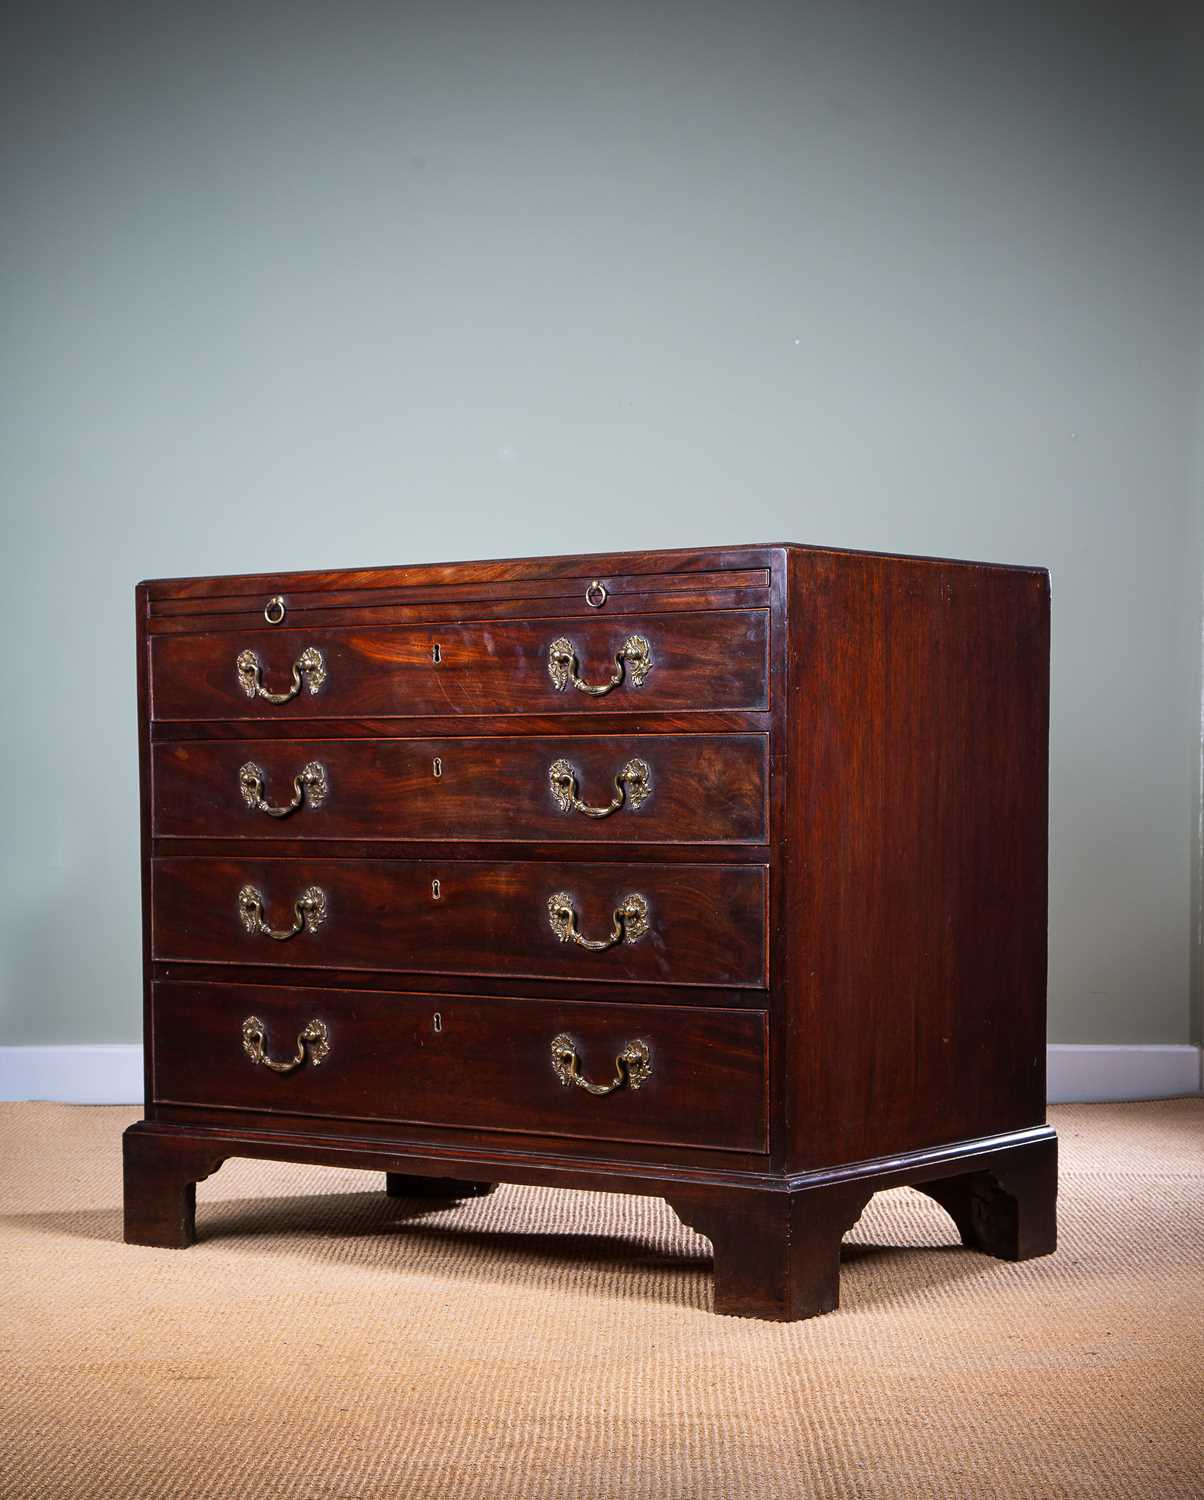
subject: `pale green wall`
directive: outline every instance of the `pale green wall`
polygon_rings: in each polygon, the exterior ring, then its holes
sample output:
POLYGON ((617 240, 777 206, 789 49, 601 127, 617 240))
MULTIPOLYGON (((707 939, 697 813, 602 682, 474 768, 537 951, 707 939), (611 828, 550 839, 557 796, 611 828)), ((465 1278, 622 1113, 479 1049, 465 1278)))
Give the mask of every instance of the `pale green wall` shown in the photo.
POLYGON ((138 1035, 139 964, 132 585, 147 576, 648 546, 790 539, 1049 564, 1054 574, 1054 660, 1051 1038, 1061 1041, 1187 1040, 1192 800, 1197 751, 1200 551, 1192 549, 1191 476, 1200 351, 1199 141, 1191 132, 1182 30, 1171 6, 1000 3, 464 4, 90 4, 74 13, 40 0, 4 8, 0 206, 4 730, 0 1042, 128 1040, 138 1035))
MULTIPOLYGON (((1194 475, 1193 536, 1186 560, 1191 584, 1201 602, 1200 629, 1197 638, 1197 675, 1189 704, 1189 739, 1194 742, 1196 753, 1193 765, 1191 926, 1192 934, 1189 979, 1191 1003, 1190 1041, 1198 1045, 1204 1044, 1204 345, 1202 341, 1199 375, 1194 475)), ((1204 269, 1201 265, 1201 305, 1204 306, 1204 269)), ((1201 66, 1201 97, 1204 98, 1204 70, 1201 66)), ((1204 12, 1202 8, 1200 26, 1204 33, 1204 12)))

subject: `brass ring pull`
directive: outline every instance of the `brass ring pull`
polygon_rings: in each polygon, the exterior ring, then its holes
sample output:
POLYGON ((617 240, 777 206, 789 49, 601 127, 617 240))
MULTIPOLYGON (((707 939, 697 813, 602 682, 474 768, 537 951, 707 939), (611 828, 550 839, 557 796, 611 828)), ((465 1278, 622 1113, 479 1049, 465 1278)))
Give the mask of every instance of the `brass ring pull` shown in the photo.
POLYGON ((264 901, 261 893, 254 886, 247 884, 238 893, 239 914, 247 933, 267 936, 277 941, 285 941, 305 930, 313 934, 326 918, 325 894, 316 886, 307 887, 293 904, 294 920, 291 928, 274 930, 264 918, 264 901))
POLYGON ((558 759, 549 767, 549 780, 552 793, 562 812, 574 811, 591 818, 605 818, 622 808, 628 799, 633 811, 639 809, 651 792, 651 773, 646 761, 636 758, 629 761, 617 774, 614 779, 616 794, 607 807, 592 807, 581 801, 578 796, 577 773, 568 760, 558 759))
POLYGON ((286 610, 285 601, 282 595, 277 595, 270 598, 264 608, 264 617, 267 622, 274 625, 281 623, 285 616, 286 610))
POLYGON ((551 1041, 552 1065, 563 1087, 575 1085, 596 1096, 606 1096, 626 1084, 633 1090, 638 1090, 652 1072, 651 1051, 647 1042, 637 1039, 627 1042, 616 1058, 616 1076, 610 1084, 594 1084, 587 1081, 580 1072, 580 1063, 575 1044, 569 1036, 561 1033, 551 1041))
POLYGON ((311 694, 317 694, 327 676, 323 655, 313 646, 304 649, 292 667, 292 681, 289 689, 283 693, 271 693, 262 684, 262 669, 257 654, 249 648, 240 652, 236 660, 236 667, 239 684, 249 698, 259 697, 272 704, 284 704, 300 694, 303 681, 311 694))
POLYGON ((563 942, 570 941, 590 951, 605 951, 622 941, 633 945, 649 930, 650 922, 648 900, 638 893, 627 894, 613 913, 612 933, 605 939, 593 940, 583 937, 577 929, 577 915, 572 905, 572 898, 565 892, 558 892, 548 897, 547 904, 549 923, 558 941, 563 942))
POLYGON ((576 648, 565 636, 554 640, 548 649, 548 672, 555 689, 560 692, 570 683, 579 691, 592 696, 606 696, 629 677, 632 687, 640 688, 652 667, 651 647, 646 638, 633 633, 615 655, 616 669, 609 682, 599 685, 589 685, 578 676, 579 663, 576 648))
POLYGON ((599 580, 592 580, 585 592, 585 599, 590 608, 599 609, 607 602, 608 592, 604 584, 599 580))
POLYGON ((246 1018, 242 1024, 243 1048, 254 1064, 261 1064, 278 1073, 290 1072, 304 1062, 308 1043, 311 1066, 318 1067, 330 1051, 328 1028, 319 1018, 309 1021, 298 1035, 296 1056, 285 1062, 273 1061, 266 1053, 266 1029, 262 1019, 252 1015, 246 1018))
POLYGON ((328 794, 329 790, 325 769, 317 762, 308 762, 293 779, 293 797, 287 805, 273 806, 264 799, 265 772, 253 762, 248 762, 239 768, 238 776, 241 793, 249 808, 273 818, 283 818, 297 810, 307 798, 311 810, 320 807, 328 794))

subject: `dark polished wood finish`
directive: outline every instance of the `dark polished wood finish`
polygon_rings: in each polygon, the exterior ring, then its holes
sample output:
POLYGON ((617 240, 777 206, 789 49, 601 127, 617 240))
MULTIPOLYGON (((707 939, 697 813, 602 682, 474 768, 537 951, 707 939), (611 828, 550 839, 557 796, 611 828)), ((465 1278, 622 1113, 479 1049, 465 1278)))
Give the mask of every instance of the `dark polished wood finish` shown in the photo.
POLYGON ((1056 1138, 1043 1122, 1049 581, 1042 570, 780 546, 163 581, 137 589, 145 927, 147 1118, 126 1134, 126 1239, 177 1247, 195 1237, 195 1184, 232 1155, 339 1164, 383 1172, 393 1196, 470 1197, 500 1181, 660 1194, 714 1245, 716 1311, 789 1320, 836 1307, 841 1240, 875 1190, 913 1183, 946 1209, 965 1245, 1008 1259, 1049 1253, 1055 1244, 1056 1138), (650 642, 652 671, 599 697, 554 685, 547 669, 551 641, 571 640, 583 681, 603 684, 630 634, 650 642), (584 805, 609 805, 620 769, 636 756, 649 767, 652 792, 600 819, 561 809, 548 778, 552 760, 568 760, 584 805), (616 907, 633 891, 648 900, 648 931, 602 950, 556 940, 546 898, 569 894, 583 938, 606 940, 616 907), (300 650, 321 650, 327 679, 283 704, 245 696, 234 665, 240 650, 255 650, 269 691, 284 691, 300 650), (244 884, 261 891, 268 924, 283 930, 303 889, 321 887, 325 921, 283 942, 245 930, 236 903, 244 884), (238 768, 259 766, 268 803, 288 802, 295 774, 314 760, 328 776, 326 798, 276 819, 246 805, 238 768), (564 1036, 586 1089, 553 1067, 552 1038, 564 1036), (243 1045, 250 1016, 277 1071, 243 1045), (282 594, 285 620, 266 624, 263 606, 282 594))
POLYGON ((782 919, 799 940, 786 946, 789 1071, 807 1110, 792 1113, 784 1146, 793 1171, 872 1156, 887 1142, 897 1150, 1024 1127, 1044 1118, 1047 891, 1048 577, 1043 571, 937 564, 917 560, 791 552, 792 652, 788 668, 787 776, 803 786, 785 807, 790 856, 782 919))
POLYGON ((151 642, 151 706, 156 720, 315 720, 360 715, 396 717, 542 712, 585 715, 604 700, 612 712, 766 708, 768 617, 766 610, 701 610, 660 615, 632 614, 455 624, 440 622, 427 627, 266 626, 229 633, 158 635, 151 642), (548 672, 549 647, 560 638, 570 639, 579 659, 579 677, 591 685, 605 684, 615 671, 615 656, 633 634, 649 641, 652 667, 641 686, 628 677, 602 701, 569 687, 558 690, 548 672), (253 650, 262 664, 264 685, 273 693, 287 690, 293 664, 308 646, 321 651, 328 676, 317 692, 304 691, 284 705, 246 696, 238 687, 236 660, 243 649, 253 650))
POLYGON ((764 1012, 711 1006, 681 1007, 446 995, 412 995, 280 987, 167 983, 154 986, 156 1102, 311 1117, 329 1122, 352 1119, 441 1125, 610 1141, 641 1141, 756 1152, 767 1148, 767 1050, 764 1012), (639 1086, 599 1098, 576 1086, 563 1086, 552 1066, 550 1044, 561 1033, 575 1041, 585 1078, 604 1085, 616 1075, 615 1058, 630 1039, 646 1040, 653 1053, 652 1074, 639 1086), (284 1075, 261 1067, 228 1067, 232 1052, 241 1047, 241 1023, 252 1014, 265 1022, 268 1054, 280 1061, 296 1054, 298 1035, 312 1017, 328 1026, 330 1051, 317 1067, 302 1066, 284 1075))
POLYGON ((715 1311, 776 1320, 792 1320, 836 1309, 839 1299, 840 1244, 844 1235, 855 1225, 874 1191, 910 1183, 946 1208, 961 1234, 963 1244, 1002 1259, 1022 1260, 1054 1252, 1056 1245, 1057 1150, 1053 1132, 1045 1130, 1026 1142, 1016 1139, 1000 1150, 983 1149, 942 1163, 939 1152, 907 1162, 870 1162, 848 1172, 817 1173, 793 1181, 788 1192, 761 1189, 738 1192, 686 1184, 666 1195, 681 1219, 713 1241, 715 1272, 715 1311), (959 1168, 956 1176, 932 1178, 952 1164, 959 1168))
POLYGON ((237 858, 168 857, 154 860, 154 956, 158 959, 317 967, 328 965, 396 972, 580 978, 609 982, 673 982, 703 985, 762 987, 766 981, 766 870, 759 866, 463 861, 451 856, 436 860, 331 860, 306 856, 268 860, 253 851, 237 858), (559 891, 570 895, 584 937, 599 942, 614 930, 613 914, 630 892, 647 897, 650 925, 647 935, 597 953, 558 939, 548 919, 547 899, 559 891), (266 898, 265 917, 277 931, 290 925, 294 900, 315 883, 325 894, 328 916, 318 929, 281 942, 246 930, 239 920, 238 893, 249 882, 266 898))
POLYGON ((462 840, 585 843, 766 843, 768 835, 767 735, 625 735, 413 739, 188 741, 156 744, 154 751, 154 833, 160 837, 320 842, 335 839, 462 840), (265 772, 265 800, 277 808, 293 801, 293 779, 309 763, 322 765, 329 791, 315 808, 303 799, 295 812, 282 817, 269 816, 230 794, 247 762, 265 772), (617 798, 615 779, 634 758, 648 766, 650 791, 637 806, 624 785, 622 806, 604 818, 562 808, 550 785, 549 768, 566 759, 577 774, 577 799, 594 808, 608 808, 617 798))

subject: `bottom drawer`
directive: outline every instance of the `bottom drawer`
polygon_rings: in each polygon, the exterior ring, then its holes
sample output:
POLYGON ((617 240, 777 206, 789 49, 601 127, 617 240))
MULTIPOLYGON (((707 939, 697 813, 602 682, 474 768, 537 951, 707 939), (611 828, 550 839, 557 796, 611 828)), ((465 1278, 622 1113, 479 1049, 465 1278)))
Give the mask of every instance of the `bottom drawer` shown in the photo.
POLYGON ((173 982, 155 984, 152 1021, 155 1099, 157 1103, 348 1119, 362 1119, 760 1152, 768 1150, 766 1012, 747 1009, 391 993, 173 982))

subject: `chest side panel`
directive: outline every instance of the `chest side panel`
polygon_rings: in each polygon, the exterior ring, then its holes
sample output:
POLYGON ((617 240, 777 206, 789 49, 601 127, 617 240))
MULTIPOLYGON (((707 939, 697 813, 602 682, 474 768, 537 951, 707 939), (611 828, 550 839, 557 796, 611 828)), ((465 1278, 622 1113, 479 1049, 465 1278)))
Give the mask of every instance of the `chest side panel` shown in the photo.
POLYGON ((1045 572, 863 556, 804 554, 791 559, 789 871, 789 1126, 791 1170, 821 1167, 1034 1125, 1044 1120, 1049 596, 1045 572))

